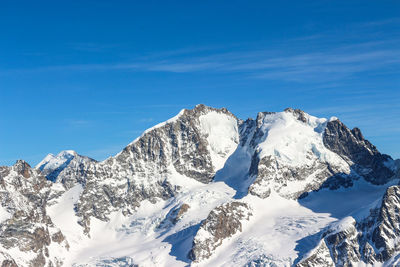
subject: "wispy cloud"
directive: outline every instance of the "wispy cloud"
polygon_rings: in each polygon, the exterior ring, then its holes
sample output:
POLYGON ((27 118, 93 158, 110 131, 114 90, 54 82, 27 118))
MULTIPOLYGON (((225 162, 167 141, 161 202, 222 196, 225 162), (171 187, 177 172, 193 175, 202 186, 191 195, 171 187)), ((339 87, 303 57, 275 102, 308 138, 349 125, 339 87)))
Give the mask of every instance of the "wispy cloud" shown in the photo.
POLYGON ((316 83, 331 82, 346 79, 363 72, 374 71, 389 71, 393 73, 400 72, 400 40, 395 39, 389 40, 375 41, 356 43, 332 47, 311 53, 306 50, 295 49, 286 51, 281 49, 235 50, 228 52, 222 52, 218 49, 209 48, 205 49, 186 49, 155 54, 154 56, 140 57, 130 62, 120 62, 96 64, 77 64, 53 66, 45 66, 33 69, 10 70, 18 72, 32 72, 71 71, 85 72, 108 71, 155 72, 188 73, 206 72, 211 73, 240 73, 250 78, 288 81, 302 83, 316 83))
POLYGON ((390 18, 381 20, 377 20, 368 22, 360 23, 359 26, 369 27, 380 26, 391 24, 399 24, 400 22, 400 18, 398 17, 394 17, 390 18))

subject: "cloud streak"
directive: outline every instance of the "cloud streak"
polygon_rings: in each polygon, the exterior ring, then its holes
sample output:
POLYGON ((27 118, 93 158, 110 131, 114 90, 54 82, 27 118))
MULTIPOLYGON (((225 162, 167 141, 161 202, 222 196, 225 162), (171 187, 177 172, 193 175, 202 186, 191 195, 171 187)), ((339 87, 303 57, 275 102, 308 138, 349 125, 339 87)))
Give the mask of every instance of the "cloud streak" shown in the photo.
POLYGON ((191 73, 241 73, 250 78, 288 81, 302 83, 317 83, 337 81, 350 78, 360 73, 371 71, 398 73, 400 69, 400 40, 385 40, 338 46, 334 46, 329 49, 311 53, 305 51, 294 53, 289 51, 264 49, 258 50, 236 50, 228 52, 220 52, 211 48, 200 50, 192 49, 184 50, 183 54, 175 53, 161 53, 146 58, 142 57, 130 62, 123 62, 96 64, 77 64, 53 66, 45 66, 34 69, 11 70, 2 73, 15 72, 55 72, 59 71, 82 72, 117 71, 144 72, 191 73), (205 52, 200 55, 199 51, 205 52))

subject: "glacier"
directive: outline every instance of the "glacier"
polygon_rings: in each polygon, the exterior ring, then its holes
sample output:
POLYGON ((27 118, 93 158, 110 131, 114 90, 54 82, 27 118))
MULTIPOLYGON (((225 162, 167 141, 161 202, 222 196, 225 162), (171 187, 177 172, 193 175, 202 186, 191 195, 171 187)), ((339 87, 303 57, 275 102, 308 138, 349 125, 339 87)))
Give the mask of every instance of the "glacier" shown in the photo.
POLYGON ((397 215, 397 198, 400 199, 398 162, 380 152, 364 138, 358 128, 348 129, 336 116, 329 119, 315 117, 297 109, 288 108, 281 112, 260 112, 255 119, 241 120, 227 110, 198 105, 190 110, 184 109, 175 117, 147 130, 116 155, 99 162, 70 150, 47 156, 33 169, 25 161, 18 161, 15 165, 0 167, 0 261, 7 266, 342 266, 388 266, 397 262, 400 249, 400 226, 397 215))

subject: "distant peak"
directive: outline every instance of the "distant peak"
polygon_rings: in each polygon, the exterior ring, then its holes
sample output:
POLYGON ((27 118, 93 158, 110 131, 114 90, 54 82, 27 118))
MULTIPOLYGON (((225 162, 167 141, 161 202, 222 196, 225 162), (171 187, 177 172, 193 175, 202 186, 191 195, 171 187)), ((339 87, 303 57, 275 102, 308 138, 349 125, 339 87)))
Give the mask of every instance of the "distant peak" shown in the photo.
POLYGON ((24 160, 18 159, 20 160, 17 160, 15 164, 12 166, 25 166, 30 168, 30 165, 24 160))
POLYGON ((35 168, 38 169, 42 170, 48 166, 48 164, 52 165, 56 164, 54 165, 60 164, 60 162, 62 162, 69 161, 78 156, 78 154, 73 150, 64 150, 55 155, 51 153, 46 156, 42 161, 37 164, 35 168))
POLYGON ((48 159, 53 158, 56 156, 54 154, 50 153, 45 157, 45 159, 50 158, 48 159))
POLYGON ((60 152, 57 156, 57 157, 62 156, 75 156, 78 154, 73 150, 64 150, 60 152))

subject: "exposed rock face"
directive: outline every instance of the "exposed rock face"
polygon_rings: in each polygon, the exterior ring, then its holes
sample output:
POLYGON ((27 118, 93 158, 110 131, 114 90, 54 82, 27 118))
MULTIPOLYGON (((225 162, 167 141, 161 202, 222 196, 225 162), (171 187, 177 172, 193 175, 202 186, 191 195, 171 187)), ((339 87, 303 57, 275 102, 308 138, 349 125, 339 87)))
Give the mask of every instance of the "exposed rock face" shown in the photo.
POLYGON ((176 221, 180 219, 183 215, 185 213, 189 210, 190 206, 187 204, 185 203, 180 206, 182 207, 180 207, 176 217, 176 221))
POLYGON ((325 148, 322 141, 323 130, 326 124, 326 121, 318 119, 307 114, 300 110, 288 108, 282 113, 275 113, 267 112, 259 113, 255 121, 246 121, 246 137, 243 145, 251 147, 253 152, 249 174, 252 178, 254 182, 250 185, 248 191, 252 194, 264 198, 268 197, 271 191, 274 190, 278 192, 283 196, 296 199, 306 192, 317 190, 322 187, 324 182, 329 178, 338 173, 350 175, 350 166, 336 155, 325 148), (301 182, 302 185, 295 190, 291 189, 288 185, 293 182, 301 182), (275 143, 280 143, 283 145, 272 146, 264 145, 271 140, 275 143), (281 131, 277 131, 270 126, 278 124, 281 131), (295 134, 300 131, 305 133, 303 136, 295 134), (297 143, 303 144, 303 147, 295 147, 297 143))
POLYGON ((82 218, 81 223, 89 233, 91 216, 106 221, 108 213, 118 210, 122 210, 124 214, 131 214, 139 205, 140 201, 147 199, 154 203, 157 199, 167 199, 174 196, 180 189, 179 185, 171 183, 170 178, 177 173, 196 180, 202 183, 207 183, 212 180, 217 170, 223 166, 216 164, 218 160, 224 161, 233 151, 239 142, 237 118, 225 109, 216 109, 200 105, 191 110, 184 110, 176 117, 147 131, 140 137, 125 148, 118 155, 103 162, 86 167, 84 190, 76 207, 78 215, 82 218), (226 136, 227 141, 216 145, 212 144, 220 133, 215 131, 210 122, 214 121, 224 123, 221 131, 228 127, 230 136, 226 136))
POLYGON ((251 209, 246 203, 236 202, 231 202, 220 206, 211 211, 207 218, 202 223, 194 239, 192 248, 190 252, 189 257, 194 261, 200 261, 210 257, 215 249, 222 244, 223 240, 232 236, 236 233, 242 231, 242 222, 245 220, 249 220, 252 215, 251 209))
POLYGON ((327 123, 324 135, 324 144, 327 148, 336 153, 346 160, 358 172, 368 181, 374 184, 383 184, 387 182, 395 175, 394 171, 389 168, 385 164, 385 162, 393 161, 390 156, 381 154, 374 145, 372 145, 369 141, 364 139, 360 129, 356 128, 352 130, 348 129, 343 123, 338 120, 332 120, 327 123))
MULTIPOLYGON (((132 168, 138 172, 142 171, 147 167, 142 164, 154 164, 158 172, 166 171, 167 167, 172 163, 176 171, 181 174, 199 181, 203 183, 208 183, 213 179, 217 167, 213 165, 212 156, 213 152, 218 153, 223 159, 232 152, 230 147, 224 147, 219 151, 213 151, 213 147, 210 147, 208 136, 213 134, 205 129, 208 125, 202 125, 203 116, 223 114, 225 118, 231 121, 231 127, 237 127, 238 121, 236 117, 225 109, 215 109, 207 107, 203 105, 198 105, 195 109, 182 111, 175 120, 168 121, 161 127, 157 127, 148 131, 144 134, 136 141, 126 147, 115 159, 122 164, 133 164, 132 168)), ((233 133, 233 136, 226 138, 231 138, 233 148, 238 142, 238 134, 233 133)))
POLYGON ((322 240, 312 255, 299 263, 295 266, 302 267, 320 267, 318 266, 334 267, 335 265, 331 257, 330 252, 325 242, 325 240, 322 240))
POLYGON ((21 175, 25 178, 29 178, 31 176, 30 171, 31 168, 29 164, 22 160, 18 160, 14 166, 13 167, 15 168, 13 168, 17 173, 21 175))
POLYGON ((287 112, 292 113, 296 119, 304 123, 307 123, 308 121, 307 114, 303 111, 299 109, 287 108, 283 111, 287 112))
MULTIPOLYGON (((267 199, 277 195, 287 199, 298 199, 307 196, 308 192, 324 189, 351 188, 356 180, 363 180, 379 186, 398 176, 399 165, 388 156, 382 154, 363 137, 359 129, 350 130, 338 120, 329 121, 311 116, 300 110, 288 108, 283 112, 260 112, 256 119, 240 120, 224 108, 219 109, 198 105, 192 110, 183 110, 175 117, 146 131, 118 154, 101 162, 80 155, 73 151, 65 151, 55 156, 50 154, 33 170, 25 161, 18 161, 13 167, 0 167, 0 258, 4 266, 24 265, 37 266, 60 266, 70 246, 68 233, 58 226, 50 210, 76 188, 83 189, 68 200, 72 223, 78 222, 84 233, 79 238, 92 238, 93 221, 110 222, 114 213, 121 212, 124 218, 134 217, 143 203, 170 203, 163 208, 168 210, 154 220, 154 227, 148 227, 161 235, 174 228, 185 227, 172 235, 183 235, 188 243, 194 235, 193 245, 189 255, 191 260, 198 262, 209 258, 221 244, 242 231, 243 223, 251 218, 253 211, 243 197, 248 193, 262 199, 267 199), (208 197, 223 197, 223 201, 216 198, 201 215, 192 213, 200 207, 192 202, 205 187, 214 185, 220 173, 220 180, 230 189, 223 193, 202 195, 197 200, 203 204, 209 201, 208 197), (179 199, 189 188, 194 195, 183 200, 179 199), (25 259, 14 251, 28 255, 25 259), (235 190, 241 193, 233 196, 235 190)), ((298 266, 318 266, 349 265, 353 262, 385 262, 398 253, 398 188, 394 187, 388 190, 380 207, 374 209, 368 218, 350 223, 339 229, 326 231, 314 254, 300 262, 298 266)), ((137 264, 132 257, 119 257, 99 260, 97 264, 137 264)), ((252 262, 250 266, 273 261, 269 254, 252 262)), ((125 227, 135 227, 135 222, 125 227)))
MULTIPOLYGON (((48 248, 52 243, 50 236, 52 232, 58 232, 62 235, 46 213, 46 201, 49 194, 50 194, 51 182, 47 181, 45 177, 40 175, 36 170, 31 169, 29 165, 23 161, 18 161, 13 167, 2 167, 0 173, 0 198, 2 209, 6 209, 9 217, 0 222, 0 250, 5 252, 11 249, 17 249, 22 252, 26 252, 31 255, 31 259, 27 261, 12 258, 8 255, 3 253, 3 266, 14 266, 16 260, 24 265, 35 266, 43 266, 46 264, 54 264, 61 262, 57 255, 49 255, 48 248)), ((67 250, 68 244, 65 240, 63 240, 54 245, 62 250, 67 250)))
MULTIPOLYGON (((90 217, 93 216, 101 220, 107 220, 107 214, 116 210, 122 210, 124 214, 131 214, 143 199, 148 199, 153 202, 158 198, 167 199, 175 195, 180 186, 171 184, 168 178, 175 172, 208 184, 222 165, 216 166, 216 156, 225 161, 238 145, 247 147, 252 156, 249 171, 249 180, 253 180, 248 189, 250 193, 266 199, 273 189, 284 196, 295 199, 307 192, 324 187, 335 189, 342 186, 347 187, 352 185, 351 181, 367 173, 366 180, 373 176, 385 177, 381 182, 388 181, 393 174, 383 163, 383 159, 391 158, 381 154, 365 139, 357 129, 352 132, 340 123, 320 121, 300 110, 288 108, 284 113, 263 112, 258 114, 256 120, 249 119, 245 122, 240 121, 226 109, 215 109, 198 104, 195 109, 182 111, 177 117, 147 131, 116 156, 100 163, 72 152, 56 156, 65 160, 55 168, 48 168, 45 160, 38 168, 51 180, 59 180, 67 190, 77 183, 84 185, 84 190, 76 207, 83 226, 89 231, 90 217), (313 138, 323 137, 323 144, 309 144, 304 155, 309 163, 298 165, 291 163, 294 159, 285 160, 286 155, 276 149, 272 153, 262 153, 264 143, 271 135, 268 125, 280 121, 286 121, 282 128, 294 126, 306 129, 313 127, 313 138), (224 120, 231 120, 229 127, 234 127, 232 136, 226 136, 228 143, 220 148, 210 141, 211 130, 203 118, 211 114, 225 115, 224 120), (339 159, 328 160, 320 155, 326 153, 324 146, 348 160, 339 159), (353 175, 350 167, 355 159, 360 158, 363 163, 353 175), (302 185, 296 192, 286 186, 293 181, 302 181, 302 185), (373 151, 372 155, 360 157, 358 151, 373 151), (371 161, 370 165, 365 165, 366 157, 371 161), (98 199, 94 204, 90 199, 98 199), (324 183, 330 177, 329 183, 324 183)), ((288 143, 292 137, 288 136, 288 143)))
POLYGON ((351 130, 338 120, 325 121, 316 119, 300 110, 288 108, 281 114, 267 112, 259 113, 255 121, 246 121, 246 138, 242 138, 254 150, 249 173, 254 181, 249 187, 249 193, 264 198, 268 197, 272 189, 278 192, 283 196, 296 199, 305 196, 308 192, 324 188, 337 189, 341 187, 349 187, 353 185, 353 181, 361 177, 374 184, 384 184, 395 177, 394 162, 390 156, 382 154, 367 140, 366 141, 358 127, 351 130), (287 139, 288 150, 268 147, 271 152, 267 153, 261 153, 267 148, 262 144, 270 139, 279 139, 283 140, 287 139), (282 134, 275 136, 273 130, 270 130, 268 125, 272 123, 277 124, 282 119, 282 134), (301 156, 304 160, 299 167, 296 163, 297 159, 292 156, 300 153, 293 153, 290 149, 304 151, 301 156), (288 184, 295 182, 303 184, 297 191, 289 190, 288 184), (290 132, 301 131, 313 141, 309 143, 307 139, 301 136, 290 135, 290 132), (306 145, 302 147, 289 147, 296 142, 306 145), (289 113, 294 120, 288 119, 289 113), (309 131, 312 128, 314 132, 309 131))
POLYGON ((76 206, 76 211, 87 234, 90 230, 90 216, 104 221, 108 221, 108 214, 114 211, 120 210, 125 214, 132 214, 142 200, 147 199, 154 203, 158 199, 167 199, 173 197, 180 189, 180 184, 171 184, 170 177, 179 174, 196 180, 202 183, 209 183, 213 178, 217 170, 223 166, 219 161, 223 163, 233 151, 239 142, 238 125, 239 121, 235 116, 225 109, 215 109, 198 104, 193 110, 184 110, 174 118, 147 131, 140 137, 126 147, 117 155, 102 162, 97 162, 89 158, 79 155, 73 151, 65 151, 56 156, 48 155, 37 167, 50 180, 62 183, 66 191, 78 183, 85 187, 76 206), (211 121, 222 122, 221 128, 230 134, 225 142, 215 144, 219 129, 217 125, 212 125, 211 121))
POLYGON ((15 261, 11 256, 4 252, 0 252, 0 257, 1 267, 18 267, 18 266, 15 261))
POLYGON ((87 173, 90 173, 97 161, 87 157, 79 155, 74 151, 69 150, 60 152, 59 154, 55 156, 51 154, 47 155, 36 167, 36 169, 40 170, 42 175, 46 176, 47 179, 53 182, 60 182, 65 188, 67 190, 74 186, 76 183, 83 184, 86 182, 87 173))
POLYGON ((166 216, 163 221, 162 220, 158 227, 160 229, 168 228, 172 225, 175 225, 189 209, 191 207, 187 204, 185 203, 181 205, 181 206, 173 208, 166 216))
POLYGON ((400 210, 400 186, 390 186, 387 190, 381 201, 377 207, 371 208, 369 215, 366 217, 357 221, 350 217, 344 219, 336 225, 329 229, 322 235, 323 239, 317 250, 306 259, 300 262, 297 266, 318 266, 317 263, 324 259, 334 262, 338 266, 353 266, 358 263, 370 264, 389 263, 392 257, 400 253, 400 245, 399 241, 400 233, 400 215, 398 211, 400 210), (331 256, 329 257, 322 255, 328 255, 324 246, 326 244, 331 256), (321 248, 326 252, 320 253, 321 248))

